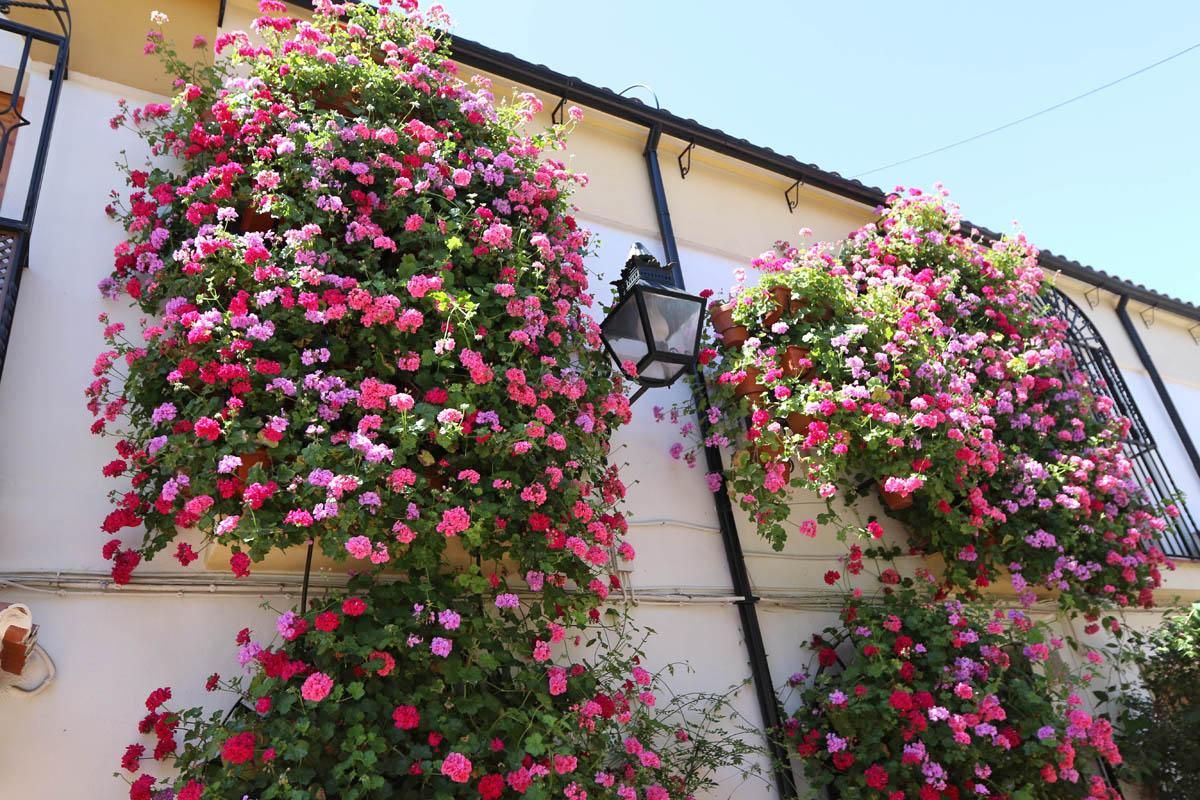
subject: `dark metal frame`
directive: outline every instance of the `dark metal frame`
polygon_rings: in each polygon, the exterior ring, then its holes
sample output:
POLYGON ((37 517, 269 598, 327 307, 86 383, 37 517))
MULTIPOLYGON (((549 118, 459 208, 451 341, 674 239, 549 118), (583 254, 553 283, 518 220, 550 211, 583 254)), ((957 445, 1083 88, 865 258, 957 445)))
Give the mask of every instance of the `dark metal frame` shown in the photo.
MULTIPOLYGON (((653 335, 646 336, 647 354, 637 363, 638 377, 629 376, 644 387, 655 388, 665 387, 674 383, 677 378, 663 379, 644 377, 642 373, 653 363, 658 362, 680 365, 685 369, 695 364, 705 317, 704 302, 692 295, 658 286, 636 285, 622 293, 622 298, 604 321, 615 318, 617 312, 630 302, 636 303, 643 332, 650 333, 651 327, 645 297, 647 293, 678 299, 698 305, 700 310, 695 339, 689 353, 675 353, 658 350, 653 335)), ((607 335, 602 335, 604 344, 610 355, 620 368, 621 363, 617 354, 609 343, 607 335)))
MULTIPOLYGON (((14 99, 23 92, 33 42, 43 42, 55 48, 54 60, 50 74, 46 104, 21 217, 17 219, 0 217, 0 378, 3 371, 23 269, 28 266, 29 242, 33 228, 50 145, 51 135, 68 63, 70 22, 65 3, 0 3, 0 13, 7 7, 36 8, 53 11, 63 29, 61 34, 38 29, 0 17, 0 30, 23 38, 23 47, 12 90, 14 99)), ((0 146, 6 144, 13 128, 5 128, 0 146)), ((0 148, 0 167, 6 152, 0 148)), ((23 117, 16 127, 29 124, 23 117)))
MULTIPOLYGON (((1090 377, 1093 390, 1113 400, 1115 414, 1129 419, 1131 424, 1125 452, 1132 463, 1135 476, 1150 500, 1158 504, 1176 501, 1180 493, 1158 449, 1153 435, 1099 331, 1082 310, 1065 294, 1055 289, 1041 298, 1048 311, 1068 323, 1067 343, 1080 369, 1090 377)), ((1200 530, 1187 507, 1181 502, 1176 502, 1181 512, 1180 517, 1168 519, 1169 525, 1161 536, 1160 545, 1167 555, 1176 558, 1200 559, 1200 530)), ((1116 310, 1162 398, 1165 389, 1125 310, 1125 297, 1116 310)), ((1167 396, 1163 403, 1196 466, 1196 455, 1176 410, 1167 396)))

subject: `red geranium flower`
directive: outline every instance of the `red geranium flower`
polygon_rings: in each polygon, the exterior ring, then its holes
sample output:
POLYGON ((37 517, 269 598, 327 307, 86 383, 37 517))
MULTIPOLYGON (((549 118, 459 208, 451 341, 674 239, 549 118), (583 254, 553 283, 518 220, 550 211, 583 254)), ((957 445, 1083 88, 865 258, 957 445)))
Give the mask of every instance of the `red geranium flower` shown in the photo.
POLYGON ((889 776, 885 768, 878 764, 874 764, 865 770, 864 776, 869 787, 875 789, 880 790, 886 787, 889 780, 889 776))

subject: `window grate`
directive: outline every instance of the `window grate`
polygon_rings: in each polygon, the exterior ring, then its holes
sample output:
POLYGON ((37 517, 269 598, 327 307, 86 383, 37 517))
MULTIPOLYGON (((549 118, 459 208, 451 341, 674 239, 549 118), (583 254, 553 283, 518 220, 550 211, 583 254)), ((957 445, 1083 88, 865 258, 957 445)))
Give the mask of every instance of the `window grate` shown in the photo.
POLYGON ((49 145, 69 52, 69 11, 65 0, 48 0, 44 2, 6 3, 0 0, 0 11, 7 11, 6 5, 52 12, 63 33, 55 33, 15 22, 0 15, 0 34, 19 46, 19 58, 16 64, 4 63, 13 79, 8 91, 0 91, 6 100, 0 111, 0 188, 6 183, 18 130, 31 124, 21 113, 28 78, 33 45, 50 46, 52 54, 45 105, 32 157, 32 169, 22 203, 19 218, 0 217, 0 377, 3 372, 23 269, 27 266, 30 234, 33 228, 43 176, 49 153, 49 145))
POLYGON ((1129 438, 1125 446, 1126 454, 1132 463, 1134 474, 1150 502, 1159 505, 1174 501, 1181 512, 1179 517, 1168 520, 1168 528, 1161 534, 1160 545, 1167 556, 1175 558, 1200 559, 1200 530, 1187 507, 1180 499, 1181 495, 1158 449, 1153 436, 1108 348, 1096 327, 1078 306, 1059 289, 1053 289, 1040 297, 1045 312, 1067 322, 1067 343, 1079 367, 1091 380, 1092 388, 1096 393, 1110 398, 1114 405, 1113 414, 1131 420, 1129 438))

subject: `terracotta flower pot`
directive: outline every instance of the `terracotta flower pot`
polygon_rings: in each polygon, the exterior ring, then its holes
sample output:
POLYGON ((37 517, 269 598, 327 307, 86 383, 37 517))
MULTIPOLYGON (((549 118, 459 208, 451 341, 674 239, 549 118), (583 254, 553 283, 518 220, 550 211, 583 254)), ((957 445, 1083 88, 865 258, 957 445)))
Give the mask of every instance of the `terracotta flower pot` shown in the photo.
POLYGON ((791 460, 785 457, 783 445, 765 446, 754 444, 751 449, 752 458, 765 468, 771 464, 778 462, 783 464, 783 479, 790 482, 793 466, 791 460))
POLYGON ((881 499, 886 508, 893 511, 897 511, 909 508, 913 505, 913 495, 889 491, 883 489, 882 485, 877 485, 881 499))
POLYGON ((761 373, 757 368, 750 367, 745 370, 746 376, 735 386, 735 394, 740 397, 745 397, 753 395, 760 395, 766 391, 766 387, 758 381, 761 373))
POLYGON ((319 109, 336 111, 348 117, 355 115, 351 107, 360 104, 361 96, 360 90, 356 87, 349 90, 337 90, 328 88, 314 92, 313 97, 315 106, 319 109))
POLYGON ((794 433, 803 436, 807 436, 810 423, 816 421, 816 418, 799 412, 790 412, 786 418, 786 422, 790 430, 794 433))
POLYGON ((791 313, 798 315, 800 318, 808 322, 827 321, 833 318, 833 309, 828 304, 822 303, 819 305, 810 305, 810 300, 807 298, 800 298, 791 300, 790 308, 791 313))
POLYGON ((740 347, 749 337, 749 330, 745 327, 735 325, 725 330, 720 333, 723 347, 728 348, 733 348, 740 347))
POLYGON ((268 451, 264 449, 260 449, 249 453, 240 454, 242 464, 237 467, 235 475, 242 484, 247 484, 249 481, 249 472, 253 466, 259 465, 266 469, 271 465, 272 461, 268 451))
POLYGON ((435 464, 425 468, 422 470, 427 482, 432 489, 440 491, 446 488, 449 482, 449 478, 445 471, 435 464))
POLYGON ((274 230, 277 222, 271 215, 260 212, 251 207, 247 206, 238 210, 239 220, 239 228, 242 233, 260 233, 274 230))
POLYGON ((765 315, 763 321, 764 325, 768 327, 779 321, 783 315, 789 308, 791 296, 791 290, 784 286, 776 286, 767 291, 774 302, 774 308, 765 315))
POLYGON ((713 328, 719 333, 723 333, 736 325, 735 324, 733 317, 733 306, 730 304, 720 304, 710 309, 709 318, 713 328))
POLYGON ((781 362, 781 369, 785 377, 802 377, 812 372, 813 368, 805 363, 810 353, 808 348, 793 345, 789 345, 786 349, 781 362))

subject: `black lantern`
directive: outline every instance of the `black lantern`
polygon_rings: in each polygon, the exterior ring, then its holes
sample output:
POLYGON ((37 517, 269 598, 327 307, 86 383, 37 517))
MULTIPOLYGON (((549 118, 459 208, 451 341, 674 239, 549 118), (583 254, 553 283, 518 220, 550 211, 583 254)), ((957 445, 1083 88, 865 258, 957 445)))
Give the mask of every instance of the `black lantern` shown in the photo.
POLYGON ((617 293, 616 305, 601 324, 602 335, 606 348, 623 372, 643 386, 638 395, 647 388, 669 386, 696 363, 705 307, 704 299, 678 291, 670 266, 664 267, 638 242, 632 246, 619 280, 613 282, 617 293), (626 362, 636 365, 636 376, 624 371, 626 362))

